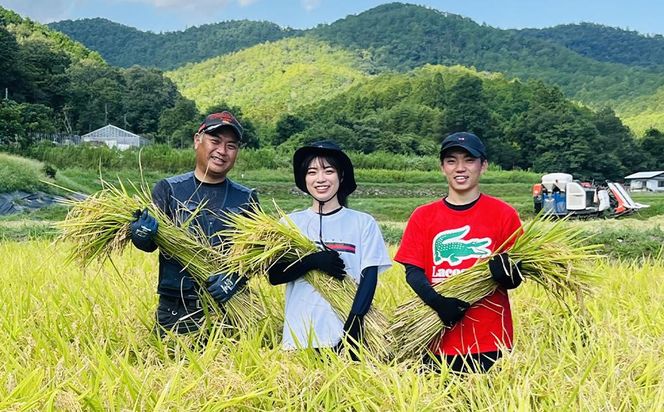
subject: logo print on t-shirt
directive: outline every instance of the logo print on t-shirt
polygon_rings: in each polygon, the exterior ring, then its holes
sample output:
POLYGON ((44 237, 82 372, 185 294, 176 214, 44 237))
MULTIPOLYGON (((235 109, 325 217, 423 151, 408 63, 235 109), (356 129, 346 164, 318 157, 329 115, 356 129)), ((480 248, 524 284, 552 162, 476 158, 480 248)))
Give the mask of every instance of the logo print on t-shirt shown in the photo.
POLYGON ((467 225, 460 228, 443 231, 437 234, 433 241, 433 250, 434 264, 438 265, 447 260, 452 266, 456 266, 464 260, 474 258, 480 258, 489 256, 492 252, 487 248, 492 242, 490 238, 480 238, 462 239, 470 232, 470 226, 467 225))
MULTIPOLYGON (((331 241, 325 243, 326 249, 331 249, 340 252, 345 252, 355 254, 356 250, 356 246, 352 244, 348 243, 336 242, 331 241)), ((324 249, 322 245, 319 241, 315 241, 316 245, 324 249)))

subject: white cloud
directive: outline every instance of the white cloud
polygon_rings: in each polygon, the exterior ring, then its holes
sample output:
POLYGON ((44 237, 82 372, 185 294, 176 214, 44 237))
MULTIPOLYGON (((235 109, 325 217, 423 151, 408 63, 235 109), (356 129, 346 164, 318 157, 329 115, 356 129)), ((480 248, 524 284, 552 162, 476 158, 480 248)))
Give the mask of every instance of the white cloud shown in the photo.
POLYGON ((212 14, 229 6, 231 3, 236 2, 241 7, 249 6, 259 0, 125 0, 148 4, 160 9, 183 10, 187 11, 192 10, 198 10, 205 9, 209 10, 208 14, 212 14))
POLYGON ((302 7, 307 11, 312 11, 320 6, 321 2, 321 0, 301 0, 302 7))
POLYGON ((219 9, 226 8, 232 0, 131 0, 129 1, 144 3, 151 5, 157 8, 163 9, 186 10, 195 10, 208 9, 210 10, 209 14, 219 9))
POLYGON ((28 1, 24 0, 0 0, 0 5, 17 13, 23 16, 42 23, 47 23, 72 18, 74 9, 84 3, 87 0, 32 0, 28 1))

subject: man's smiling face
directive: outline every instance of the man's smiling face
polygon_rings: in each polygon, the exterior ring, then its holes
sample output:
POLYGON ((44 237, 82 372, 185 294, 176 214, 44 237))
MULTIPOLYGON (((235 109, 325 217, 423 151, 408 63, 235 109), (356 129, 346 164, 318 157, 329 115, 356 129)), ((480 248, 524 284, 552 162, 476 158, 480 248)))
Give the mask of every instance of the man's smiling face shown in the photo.
POLYGON ((203 181, 210 183, 218 183, 224 181, 227 174, 233 167, 239 151, 239 139, 230 127, 222 127, 211 134, 203 133, 197 134, 194 140, 194 146, 196 153, 196 176, 203 181))

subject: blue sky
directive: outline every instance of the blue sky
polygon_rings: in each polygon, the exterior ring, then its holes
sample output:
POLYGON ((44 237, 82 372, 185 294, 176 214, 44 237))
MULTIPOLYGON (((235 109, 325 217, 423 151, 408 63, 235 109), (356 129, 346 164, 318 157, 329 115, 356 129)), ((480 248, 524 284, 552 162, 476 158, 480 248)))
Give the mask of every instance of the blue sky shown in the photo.
MULTIPOLYGON (((61 20, 91 17, 101 17, 143 30, 158 32, 165 31, 183 30, 191 26, 234 19, 268 20, 283 26, 299 28, 309 28, 321 23, 330 23, 351 14, 356 14, 389 1, 362 0, 126 0, 0 0, 0 5, 43 23, 61 20)), ((468 17, 479 23, 501 28, 547 27, 568 23, 591 22, 638 31, 645 34, 664 34, 664 0, 550 0, 421 0, 405 2, 423 5, 468 17)))

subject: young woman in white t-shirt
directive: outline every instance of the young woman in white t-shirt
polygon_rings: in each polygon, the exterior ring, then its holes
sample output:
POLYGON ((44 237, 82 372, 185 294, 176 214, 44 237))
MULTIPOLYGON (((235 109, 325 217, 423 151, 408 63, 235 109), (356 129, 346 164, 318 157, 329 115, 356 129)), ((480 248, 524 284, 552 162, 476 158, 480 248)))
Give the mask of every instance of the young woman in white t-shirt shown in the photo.
POLYGON ((296 151, 293 158, 294 179, 297 187, 312 197, 312 204, 310 208, 288 215, 306 236, 318 244, 320 251, 306 256, 297 262, 281 261, 274 265, 269 272, 270 284, 287 284, 282 345, 284 349, 339 347, 343 338, 352 345, 362 341, 363 320, 371 305, 377 284, 377 275, 390 267, 391 262, 378 225, 371 215, 346 208, 347 198, 356 188, 352 163, 347 155, 334 142, 322 141, 303 146, 296 151), (338 279, 349 276, 359 285, 351 310, 346 319, 341 319, 336 315, 331 306, 302 276, 312 270, 319 270, 338 279))

